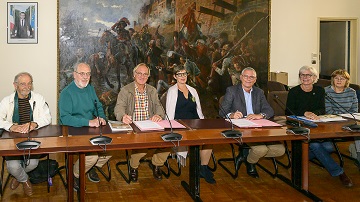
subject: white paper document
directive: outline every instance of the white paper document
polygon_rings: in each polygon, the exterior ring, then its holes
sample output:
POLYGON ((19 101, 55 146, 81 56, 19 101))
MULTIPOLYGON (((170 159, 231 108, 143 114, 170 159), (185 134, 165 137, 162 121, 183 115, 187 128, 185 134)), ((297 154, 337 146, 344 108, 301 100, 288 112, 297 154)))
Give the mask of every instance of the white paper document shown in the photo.
POLYGON ((243 119, 231 119, 232 123, 237 126, 241 128, 242 127, 261 127, 261 126, 255 123, 250 121, 251 120, 243 119))
POLYGON ((282 125, 271 121, 266 119, 251 120, 243 119, 232 119, 230 120, 234 123, 233 124, 241 128, 244 127, 271 127, 282 126, 282 125))
POLYGON ((353 116, 350 114, 339 114, 339 116, 346 117, 347 118, 354 119, 355 116, 355 119, 359 121, 360 119, 360 113, 353 113, 354 116, 353 116))
POLYGON ((304 120, 314 122, 332 122, 341 121, 345 121, 347 120, 342 117, 343 116, 334 115, 321 115, 317 116, 321 119, 318 120, 315 120, 309 119, 304 116, 298 116, 299 120, 303 119, 304 120))
POLYGON ((134 121, 134 124, 142 131, 159 130, 164 130, 164 127, 161 126, 157 123, 150 120, 147 120, 143 121, 134 121))

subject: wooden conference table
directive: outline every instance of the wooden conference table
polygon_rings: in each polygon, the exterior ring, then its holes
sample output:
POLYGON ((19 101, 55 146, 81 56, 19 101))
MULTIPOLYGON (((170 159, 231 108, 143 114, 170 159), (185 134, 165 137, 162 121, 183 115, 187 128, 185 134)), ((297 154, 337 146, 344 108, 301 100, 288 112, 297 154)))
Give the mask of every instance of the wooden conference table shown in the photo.
MULTIPOLYGON (((80 201, 84 201, 85 195, 85 153, 90 152, 100 152, 104 150, 98 146, 90 145, 89 138, 99 135, 99 128, 76 128, 63 126, 51 125, 30 133, 31 140, 36 140, 41 142, 41 147, 35 150, 31 150, 31 154, 58 153, 69 153, 68 164, 70 174, 73 170, 73 155, 80 153, 80 201)), ((229 129, 230 124, 222 119, 207 119, 203 120, 180 120, 180 122, 187 126, 188 129, 174 130, 183 135, 183 139, 180 143, 180 146, 190 146, 189 184, 183 181, 182 184, 187 191, 194 200, 200 201, 200 192, 199 165, 200 161, 199 154, 199 146, 207 144, 220 144, 237 143, 237 141, 223 137, 220 132, 225 129, 229 129)), ((286 127, 273 127, 267 128, 239 129, 243 134, 242 142, 257 142, 288 141, 292 141, 292 163, 291 180, 283 178, 283 180, 302 193, 314 200, 321 200, 308 190, 308 177, 309 173, 308 166, 308 144, 305 137, 288 134, 286 132, 286 127)), ((128 133, 114 132, 107 126, 103 128, 103 134, 112 138, 113 142, 106 147, 106 151, 117 150, 168 147, 173 147, 173 144, 169 142, 163 142, 160 136, 165 131, 145 132, 140 132, 136 129, 128 133)), ((320 123, 317 128, 312 128, 310 133, 312 140, 317 139, 348 137, 360 136, 360 133, 354 133, 342 130, 342 126, 352 122, 325 123, 320 123)), ((17 156, 22 155, 25 153, 16 149, 16 143, 26 140, 24 134, 10 133, 5 131, 1 137, 0 151, 2 156, 17 156)), ((68 200, 73 201, 74 194, 73 189, 73 176, 71 173, 68 177, 68 200)))
MULTIPOLYGON (((222 119, 205 119, 201 120, 180 120, 179 122, 184 124, 188 130, 181 129, 175 131, 184 137, 180 142, 180 146, 189 146, 190 159, 189 170, 189 182, 182 181, 183 186, 192 198, 196 201, 201 201, 200 196, 200 190, 199 167, 200 163, 199 150, 199 146, 207 144, 222 144, 237 143, 235 139, 226 138, 221 135, 221 131, 231 127, 230 123, 222 119)), ((104 148, 92 144, 88 141, 91 138, 100 134, 99 128, 81 128, 67 127, 68 137, 68 151, 69 155, 68 162, 69 173, 73 172, 73 155, 79 153, 80 164, 79 168, 80 184, 80 192, 79 197, 80 201, 84 201, 85 197, 85 152, 103 152, 104 148)), ((106 146, 106 151, 117 150, 171 147, 175 146, 170 142, 164 142, 160 137, 165 131, 140 132, 136 127, 131 133, 113 133, 110 128, 107 126, 103 128, 103 135, 112 138, 112 143, 106 146)), ((292 135, 286 133, 286 127, 273 127, 269 128, 254 128, 238 129, 243 133, 242 142, 257 142, 288 141, 299 141, 301 146, 301 141, 306 139, 305 137, 292 135)), ((68 175, 68 197, 71 201, 74 197, 73 190, 73 174, 68 175)), ((298 178, 303 176, 296 176, 298 178)), ((296 173, 301 173, 301 171, 296 173)))

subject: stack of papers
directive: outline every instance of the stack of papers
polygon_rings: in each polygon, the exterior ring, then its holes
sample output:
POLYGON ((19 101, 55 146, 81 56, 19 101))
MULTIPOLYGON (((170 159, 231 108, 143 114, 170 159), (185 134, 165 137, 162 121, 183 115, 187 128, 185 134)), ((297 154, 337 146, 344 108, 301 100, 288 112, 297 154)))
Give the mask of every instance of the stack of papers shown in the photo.
MULTIPOLYGON (((146 120, 144 121, 134 121, 134 124, 142 131, 160 130, 164 130, 166 128, 171 128, 168 120, 163 120, 159 122, 154 122, 150 120, 146 120)), ((186 128, 186 127, 175 120, 171 120, 172 128, 186 128)))
POLYGON ((126 124, 122 122, 118 121, 113 121, 109 120, 108 122, 110 127, 112 131, 131 131, 133 130, 131 126, 128 124, 126 124))
POLYGON ((354 116, 350 115, 352 114, 339 114, 340 116, 352 119, 354 119, 355 116, 356 121, 357 120, 360 121, 360 113, 353 113, 354 116))
POLYGON ((145 120, 143 121, 134 121, 134 124, 142 131, 147 131, 160 130, 164 130, 164 127, 155 122, 154 122, 150 120, 145 120))
MULTIPOLYGON (((319 120, 315 120, 309 119, 304 116, 299 116, 293 117, 295 116, 290 116, 288 117, 294 118, 301 121, 319 122, 326 122, 341 121, 345 121, 347 120, 342 117, 337 115, 321 115, 317 117, 321 118, 319 120)), ((352 116, 348 114, 352 118, 353 118, 352 116)))
MULTIPOLYGON (((268 120, 266 119, 253 120, 241 119, 232 119, 230 120, 234 123, 233 124, 241 128, 242 127, 264 127, 279 126, 283 126, 279 124, 268 120)), ((229 121, 228 119, 227 121, 229 121)))

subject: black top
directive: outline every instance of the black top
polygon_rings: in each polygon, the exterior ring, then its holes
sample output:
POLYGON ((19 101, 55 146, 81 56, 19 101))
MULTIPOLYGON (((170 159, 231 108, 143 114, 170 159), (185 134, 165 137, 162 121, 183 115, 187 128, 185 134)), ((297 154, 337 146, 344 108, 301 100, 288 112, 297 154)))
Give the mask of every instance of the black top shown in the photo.
POLYGON ((287 106, 286 113, 286 115, 292 115, 303 116, 306 111, 312 112, 317 115, 321 115, 325 114, 325 91, 322 87, 314 85, 312 91, 308 92, 303 91, 300 86, 299 84, 298 86, 291 88, 288 94, 286 106, 287 106))
POLYGON ((175 113, 174 119, 199 119, 199 115, 197 113, 195 97, 193 97, 189 90, 188 97, 188 99, 186 99, 183 93, 179 90, 178 91, 178 96, 176 104, 175 113))

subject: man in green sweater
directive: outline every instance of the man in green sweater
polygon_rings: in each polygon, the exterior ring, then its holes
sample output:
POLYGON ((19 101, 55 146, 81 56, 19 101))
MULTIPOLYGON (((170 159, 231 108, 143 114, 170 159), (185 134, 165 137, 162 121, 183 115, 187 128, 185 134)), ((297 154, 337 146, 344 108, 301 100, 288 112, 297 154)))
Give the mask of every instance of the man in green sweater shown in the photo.
MULTIPOLYGON (((61 124, 74 127, 82 127, 86 126, 93 127, 99 127, 100 125, 106 125, 104 110, 96 94, 93 86, 89 85, 91 70, 89 65, 85 63, 80 63, 75 66, 73 74, 75 80, 61 91, 59 102, 60 120, 61 124), (95 107, 98 107, 97 111, 95 107)), ((95 153, 88 153, 85 158, 85 171, 90 181, 95 182, 99 182, 100 180, 95 170, 94 166, 101 167, 112 157, 110 156, 100 156, 95 153)), ((75 162, 74 173, 75 178, 74 183, 74 187, 77 191, 79 187, 79 160, 75 162)))

